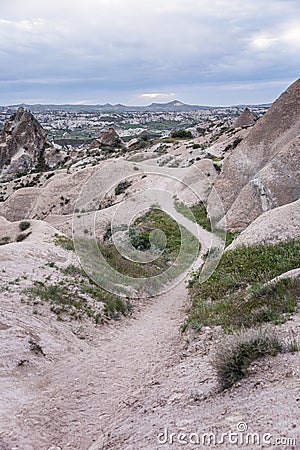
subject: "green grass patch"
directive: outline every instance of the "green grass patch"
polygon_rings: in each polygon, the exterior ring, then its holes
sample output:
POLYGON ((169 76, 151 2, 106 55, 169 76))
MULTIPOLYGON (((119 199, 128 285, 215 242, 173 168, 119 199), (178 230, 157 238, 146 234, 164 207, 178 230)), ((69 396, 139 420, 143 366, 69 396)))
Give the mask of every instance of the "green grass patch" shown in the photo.
POLYGON ((91 319, 98 323, 105 318, 117 320, 131 312, 132 306, 128 300, 120 298, 106 291, 91 281, 80 268, 73 265, 70 265, 60 270, 69 277, 55 283, 49 284, 47 279, 43 282, 39 281, 35 281, 32 286, 23 291, 33 302, 34 305, 38 304, 38 298, 41 303, 46 302, 50 304, 50 308, 57 316, 58 320, 62 320, 66 317, 78 320, 86 317, 91 319), (104 307, 100 306, 104 303, 104 307))
POLYGON ((113 297, 106 301, 104 309, 105 315, 111 319, 115 320, 119 320, 121 314, 125 316, 129 314, 127 313, 130 313, 132 308, 130 303, 125 301, 122 299, 118 297, 113 297))
POLYGON ((249 327, 267 322, 280 323, 288 319, 289 315, 295 311, 300 297, 300 282, 299 278, 291 280, 285 279, 271 285, 263 286, 270 280, 284 272, 299 267, 300 253, 300 240, 287 241, 272 245, 261 245, 250 247, 240 247, 234 250, 224 253, 219 266, 208 280, 202 284, 197 281, 198 273, 194 274, 189 282, 189 286, 192 299, 192 305, 187 322, 184 327, 189 326, 199 330, 203 325, 213 326, 220 325, 226 330, 230 331, 243 327, 249 327))
MULTIPOLYGON (((137 235, 143 236, 149 243, 149 234, 153 231, 157 229, 161 230, 165 233, 166 239, 166 246, 165 253, 169 258, 173 258, 177 257, 180 248, 181 240, 181 233, 180 228, 175 220, 162 210, 158 208, 153 208, 144 215, 138 218, 135 222, 133 226, 135 231, 137 235)), ((134 238, 132 244, 138 248, 139 247, 134 238)))
POLYGON ((211 231, 211 225, 209 217, 208 217, 206 208, 203 202, 200 202, 191 206, 192 207, 187 207, 184 203, 177 199, 174 200, 174 205, 177 212, 178 212, 190 220, 194 222, 195 222, 208 231, 211 231))
POLYGON ((82 299, 77 296, 74 296, 74 294, 69 287, 65 285, 61 282, 56 284, 51 284, 47 285, 43 282, 39 281, 35 281, 32 287, 28 288, 24 291, 27 295, 35 297, 39 297, 41 300, 50 301, 56 304, 65 305, 70 305, 74 306, 78 309, 80 308, 82 299))
POLYGON ((111 266, 121 273, 129 276, 138 278, 157 275, 167 268, 177 257, 180 249, 181 239, 181 234, 180 229, 175 221, 162 211, 157 209, 153 209, 141 217, 136 220, 129 230, 129 235, 133 246, 138 250, 142 251, 149 250, 151 246, 149 236, 152 231, 159 229, 165 233, 166 239, 166 246, 162 255, 155 260, 146 264, 131 261, 125 258, 120 254, 112 243, 106 243, 101 245, 101 251, 111 266))
POLYGON ((71 264, 68 266, 60 269, 62 273, 64 273, 65 275, 76 276, 84 274, 81 268, 81 267, 76 266, 72 264, 71 264))
POLYGON ((31 231, 26 233, 21 233, 17 235, 16 240, 16 242, 21 242, 27 238, 31 233, 31 231))
POLYGON ((74 251, 74 245, 73 240, 65 236, 56 234, 55 233, 54 240, 55 245, 60 246, 66 250, 70 250, 74 251))
POLYGON ((181 233, 185 233, 188 245, 192 247, 198 244, 197 238, 182 227, 178 226, 177 222, 165 212, 155 207, 139 218, 129 227, 129 234, 132 245, 139 251, 145 251, 150 249, 150 233, 160 229, 165 235, 165 240, 156 239, 157 249, 158 254, 155 260, 148 263, 140 263, 129 260, 123 257, 109 240, 99 244, 101 252, 109 264, 115 269, 122 274, 137 278, 154 276, 169 268, 179 255, 182 239, 181 233))
POLYGON ((225 245, 226 247, 230 245, 233 241, 240 233, 241 232, 236 231, 232 232, 228 231, 226 233, 226 241, 225 245))

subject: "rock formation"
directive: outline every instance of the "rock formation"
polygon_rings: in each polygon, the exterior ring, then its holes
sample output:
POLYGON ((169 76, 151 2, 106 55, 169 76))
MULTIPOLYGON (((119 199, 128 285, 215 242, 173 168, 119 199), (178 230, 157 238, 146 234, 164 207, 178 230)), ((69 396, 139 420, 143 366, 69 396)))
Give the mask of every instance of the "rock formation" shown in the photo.
POLYGON ((257 116, 250 111, 249 108, 245 108, 241 115, 237 118, 233 124, 233 127, 236 128, 253 125, 256 121, 257 120, 257 116))
POLYGON ((223 202, 227 220, 227 228, 232 229, 244 229, 263 212, 288 203, 296 201, 300 198, 300 155, 299 151, 300 143, 300 79, 298 79, 276 100, 268 112, 256 123, 247 136, 228 156, 224 161, 223 169, 216 183, 216 188, 223 202))
POLYGON ((267 243, 277 243, 284 240, 288 240, 300 238, 300 200, 284 205, 268 211, 262 214, 247 227, 233 242, 227 249, 230 250, 242 245, 255 245, 267 243))
POLYGON ((46 164, 45 159, 45 153, 46 149, 52 149, 52 145, 49 143, 46 132, 31 113, 23 108, 19 108, 5 123, 3 129, 0 134, 0 169, 1 177, 5 179, 13 178, 16 173, 26 173, 35 168, 42 170, 46 164))
POLYGON ((104 147, 111 147, 113 148, 122 146, 122 141, 121 139, 114 129, 115 128, 109 128, 104 132, 90 144, 90 149, 92 149, 104 147))

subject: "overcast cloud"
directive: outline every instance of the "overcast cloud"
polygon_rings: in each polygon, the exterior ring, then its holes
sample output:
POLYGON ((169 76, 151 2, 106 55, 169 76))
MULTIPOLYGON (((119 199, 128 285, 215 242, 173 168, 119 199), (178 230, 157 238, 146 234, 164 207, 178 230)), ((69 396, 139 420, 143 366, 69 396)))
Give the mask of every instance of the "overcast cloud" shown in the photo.
POLYGON ((34 0, 11 0, 0 3, 0 59, 1 63, 0 86, 1 104, 24 102, 85 103, 121 102, 129 104, 146 104, 152 101, 169 101, 176 98, 189 103, 210 104, 259 103, 272 101, 290 82, 299 77, 300 31, 300 2, 296 0, 229 0, 152 0, 147 2, 139 0, 48 0, 43 2, 34 0))

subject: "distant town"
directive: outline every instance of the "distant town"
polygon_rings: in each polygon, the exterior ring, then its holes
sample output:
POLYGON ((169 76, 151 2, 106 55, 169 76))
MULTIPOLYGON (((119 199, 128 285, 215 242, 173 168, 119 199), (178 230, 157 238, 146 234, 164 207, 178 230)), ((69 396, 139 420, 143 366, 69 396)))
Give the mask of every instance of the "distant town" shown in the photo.
MULTIPOLYGON (((109 127, 113 127, 124 142, 128 141, 143 134, 153 138, 167 137, 173 129, 184 129, 189 131, 196 137, 202 134, 206 130, 220 123, 229 123, 236 119, 247 105, 241 105, 229 107, 215 107, 188 105, 178 101, 168 103, 164 104, 155 103, 145 107, 138 107, 118 105, 21 105, 32 112, 46 131, 50 139, 54 141, 69 140, 70 139, 79 141, 93 139, 109 127)), ((20 105, 0 107, 0 130, 5 121, 20 105)), ((247 106, 257 117, 261 117, 268 110, 269 105, 247 106)))

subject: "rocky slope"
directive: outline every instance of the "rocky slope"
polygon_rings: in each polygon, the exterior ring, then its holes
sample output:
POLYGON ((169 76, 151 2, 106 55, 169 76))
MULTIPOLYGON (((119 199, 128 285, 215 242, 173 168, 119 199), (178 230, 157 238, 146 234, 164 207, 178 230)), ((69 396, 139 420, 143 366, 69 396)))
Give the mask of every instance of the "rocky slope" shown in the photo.
POLYGON ((19 108, 5 123, 0 135, 0 169, 2 178, 10 179, 18 173, 26 173, 33 169, 43 170, 47 165, 47 158, 51 158, 51 153, 55 150, 48 140, 46 132, 32 114, 23 108, 19 108))
MULTIPOLYGON (((185 318, 187 305, 186 290, 182 283, 173 290, 157 298, 149 299, 134 310, 133 316, 118 323, 99 326, 84 320, 57 320, 54 312, 49 310, 48 301, 28 302, 22 289, 29 288, 34 280, 39 282, 38 286, 63 280, 58 272, 76 263, 75 255, 52 243, 53 230, 44 227, 42 222, 32 221, 32 241, 11 244, 0 247, 2 276, 0 323, 2 363, 0 369, 0 415, 1 421, 0 448, 4 450, 15 448, 32 450, 67 449, 122 450, 168 448, 182 448, 177 442, 164 444, 166 428, 170 434, 214 433, 220 440, 223 433, 240 431, 239 423, 249 427, 249 432, 259 434, 270 433, 272 443, 282 437, 299 440, 300 428, 297 422, 300 372, 299 353, 286 353, 262 359, 251 366, 248 377, 227 391, 219 392, 216 373, 211 363, 220 341, 225 341, 227 335, 218 327, 206 327, 199 333, 181 334, 180 327, 185 318), (46 236, 36 235, 40 228, 46 236)), ((300 331, 299 314, 278 329, 283 338, 293 335, 298 336, 300 331)), ((1 221, 2 231, 13 234, 19 225, 1 221)), ((226 441, 223 448, 231 450, 233 445, 226 441)), ((253 443, 251 449, 258 450, 264 447, 253 443)), ((234 445, 243 450, 244 445, 234 445)))
MULTIPOLYGON (((298 449, 300 429, 296 419, 299 414, 299 353, 285 353, 261 359, 250 366, 247 377, 224 392, 220 392, 216 373, 212 361, 222 342, 227 342, 228 335, 217 325, 186 333, 180 331, 191 303, 184 282, 158 297, 137 299, 131 316, 115 323, 103 315, 100 324, 96 319, 105 306, 96 287, 80 269, 75 252, 67 246, 71 243, 58 230, 71 236, 73 213, 78 217, 88 217, 90 212, 76 209, 76 200, 83 185, 98 170, 103 171, 110 186, 94 217, 97 232, 111 220, 122 201, 135 194, 155 188, 176 194, 189 205, 195 204, 195 192, 202 179, 201 195, 206 199, 214 183, 226 207, 228 222, 233 228, 246 228, 230 247, 285 240, 300 236, 299 164, 299 79, 273 106, 268 114, 251 127, 207 135, 187 142, 163 144, 160 156, 153 147, 131 155, 133 177, 121 193, 116 193, 113 177, 106 167, 123 161, 124 174, 129 162, 110 152, 105 160, 98 160, 104 148, 117 146, 116 136, 112 131, 97 141, 88 158, 60 170, 28 175, 1 184, 0 223, 0 327, 2 360, 0 366, 0 449, 20 448, 25 450, 75 449, 153 450, 161 447, 158 436, 163 436, 166 427, 170 433, 214 433, 221 438, 221 433, 236 432, 241 424, 254 433, 271 433, 274 446, 276 438, 297 438, 298 442, 289 447, 298 449), (224 154, 228 154, 220 176, 217 171, 224 154), (145 168, 156 173, 152 177, 145 168)), ((49 164, 46 134, 26 111, 19 110, 2 131, 1 162, 2 176, 13 176, 17 167, 30 172, 43 158, 49 164)), ((280 337, 287 342, 300 336, 300 316, 296 311, 290 320, 276 327, 280 337)), ((164 448, 182 448, 176 441, 164 448)), ((232 444, 223 441, 224 449, 232 450, 232 444)), ((252 444, 252 449, 259 450, 262 446, 252 444)))
POLYGON ((300 157, 299 149, 300 141, 300 79, 297 79, 275 102, 270 109, 254 126, 242 142, 234 149, 230 153, 225 160, 221 174, 215 185, 223 202, 227 217, 227 224, 230 229, 243 229, 264 212, 282 205, 298 200, 300 196, 300 171, 299 167, 300 157))

